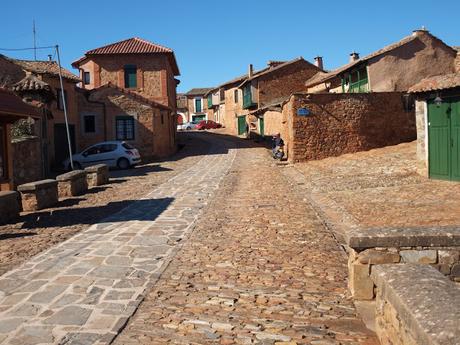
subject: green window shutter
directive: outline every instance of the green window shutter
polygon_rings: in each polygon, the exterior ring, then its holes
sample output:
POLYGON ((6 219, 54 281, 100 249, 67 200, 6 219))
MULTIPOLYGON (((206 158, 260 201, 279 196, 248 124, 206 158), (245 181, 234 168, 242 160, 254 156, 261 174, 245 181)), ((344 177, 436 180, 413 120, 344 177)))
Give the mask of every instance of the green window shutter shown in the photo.
POLYGON ((136 88, 137 86, 137 67, 134 65, 127 65, 124 67, 125 87, 128 88, 136 88))
POLYGON ((212 94, 210 94, 209 96, 208 94, 207 100, 208 108, 211 108, 213 105, 212 98, 212 94))
POLYGON ((195 99, 195 111, 198 112, 202 112, 202 108, 201 99, 195 99))

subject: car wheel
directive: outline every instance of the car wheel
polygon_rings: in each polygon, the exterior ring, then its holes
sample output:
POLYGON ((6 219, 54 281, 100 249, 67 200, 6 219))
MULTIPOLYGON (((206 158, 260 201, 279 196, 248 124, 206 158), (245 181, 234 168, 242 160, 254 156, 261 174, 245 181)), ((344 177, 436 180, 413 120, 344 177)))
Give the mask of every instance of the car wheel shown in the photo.
POLYGON ((124 158, 120 158, 117 162, 117 167, 120 169, 128 169, 130 166, 130 161, 129 163, 128 159, 124 158))
POLYGON ((189 126, 185 129, 187 130, 191 130, 191 127, 189 126))

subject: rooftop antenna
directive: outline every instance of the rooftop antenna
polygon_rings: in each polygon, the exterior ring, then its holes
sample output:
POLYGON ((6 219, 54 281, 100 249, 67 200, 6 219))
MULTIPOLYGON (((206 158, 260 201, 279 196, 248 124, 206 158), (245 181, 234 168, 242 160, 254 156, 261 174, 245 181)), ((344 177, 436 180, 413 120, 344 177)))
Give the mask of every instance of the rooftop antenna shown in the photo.
POLYGON ((34 58, 35 62, 37 60, 36 51, 36 34, 35 21, 33 18, 33 44, 34 54, 34 58))

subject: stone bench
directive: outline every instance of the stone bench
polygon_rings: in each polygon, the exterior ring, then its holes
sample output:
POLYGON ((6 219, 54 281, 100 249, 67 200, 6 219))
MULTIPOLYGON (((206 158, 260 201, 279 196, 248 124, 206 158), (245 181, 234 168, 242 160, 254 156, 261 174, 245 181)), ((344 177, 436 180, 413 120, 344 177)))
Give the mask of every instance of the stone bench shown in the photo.
POLYGON ((21 195, 22 202, 22 206, 24 211, 34 211, 53 206, 58 203, 58 182, 54 180, 49 179, 27 183, 19 186, 17 188, 21 195))
POLYGON ((80 195, 86 193, 88 189, 88 185, 86 175, 88 174, 83 170, 74 170, 58 176, 56 178, 58 185, 59 197, 63 198, 68 197, 80 195))
POLYGON ((376 265, 400 263, 401 264, 409 264, 413 263, 431 265, 450 278, 455 281, 460 281, 460 227, 427 227, 425 228, 391 228, 357 229, 348 233, 346 237, 347 244, 349 277, 349 287, 351 292, 356 300, 372 300, 374 296, 374 284, 370 277, 370 271, 376 265))
POLYGON ((85 168, 85 170, 87 173, 87 181, 88 187, 93 187, 103 185, 109 183, 109 170, 107 165, 105 164, 99 164, 97 165, 96 165, 85 168))
POLYGON ((19 217, 21 207, 19 199, 19 193, 15 191, 0 191, 0 224, 4 224, 19 217))
POLYGON ((458 345, 460 341, 460 287, 449 280, 434 268, 427 265, 408 264, 404 265, 391 265, 373 265, 371 277, 376 286, 376 332, 381 344, 422 345, 458 345))

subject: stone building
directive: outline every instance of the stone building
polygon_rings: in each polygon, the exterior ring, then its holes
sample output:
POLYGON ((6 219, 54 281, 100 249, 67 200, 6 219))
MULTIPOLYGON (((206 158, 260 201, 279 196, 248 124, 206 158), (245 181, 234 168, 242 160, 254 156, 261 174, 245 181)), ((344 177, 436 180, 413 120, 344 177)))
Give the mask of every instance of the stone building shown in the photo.
MULTIPOLYGON (((44 161, 47 162, 47 170, 51 167, 60 167, 60 163, 68 157, 68 148, 63 107, 59 77, 59 65, 54 61, 39 61, 19 60, 0 55, 0 83, 6 87, 11 88, 29 75, 33 75, 39 82, 44 83, 51 91, 52 97, 47 100, 46 108, 49 111, 47 116, 43 119, 43 135, 44 139, 43 146, 44 161)), ((80 124, 77 107, 76 88, 76 84, 80 82, 79 78, 67 70, 62 67, 62 72, 64 89, 72 150, 75 153, 80 146, 79 139, 80 124)))
POLYGON ((421 81, 409 89, 409 92, 413 94, 416 98, 417 149, 417 167, 420 174, 431 178, 447 180, 460 181, 460 71, 455 73, 427 78, 421 81))
POLYGON ((346 93, 407 91, 410 87, 424 78, 432 76, 454 72, 454 64, 457 51, 424 29, 415 31, 409 36, 393 44, 389 45, 362 58, 355 52, 351 53, 349 63, 333 71, 320 73, 306 82, 307 92, 314 93, 323 92, 346 93))
POLYGON ((174 152, 176 148, 176 87, 179 82, 175 77, 179 75, 179 69, 172 49, 135 37, 87 51, 83 57, 71 64, 79 70, 82 81, 81 86, 84 92, 79 92, 79 115, 82 125, 81 132, 82 146, 87 146, 98 141, 109 140, 126 140, 139 148, 144 158, 161 157, 166 156, 174 152), (151 108, 146 111, 145 107, 151 108), (121 96, 119 100, 116 95, 121 96))
POLYGON ((212 88, 206 87, 208 88, 193 88, 183 95, 186 97, 186 107, 188 115, 188 119, 184 122, 192 121, 196 122, 202 120, 214 120, 214 113, 212 107, 209 106, 206 95, 212 88))
POLYGON ((21 98, 9 91, 3 88, 0 88, 0 191, 11 190, 15 187, 14 176, 18 173, 15 169, 15 165, 18 166, 17 160, 30 160, 33 158, 34 164, 38 165, 37 169, 41 169, 41 156, 36 157, 31 157, 31 152, 27 152, 27 156, 20 156, 15 154, 11 138, 11 125, 20 119, 34 118, 38 121, 42 118, 42 114, 36 107, 26 104, 21 98))
POLYGON ((285 99, 291 94, 305 89, 305 81, 321 71, 321 68, 300 57, 289 61, 269 61, 267 65, 264 69, 258 71, 254 71, 252 65, 249 65, 248 74, 231 80, 208 92, 209 107, 215 109, 214 112, 219 114, 219 122, 229 129, 231 133, 238 135, 244 135, 247 129, 262 136, 265 134, 263 116, 257 117, 253 115, 253 112, 285 99))

